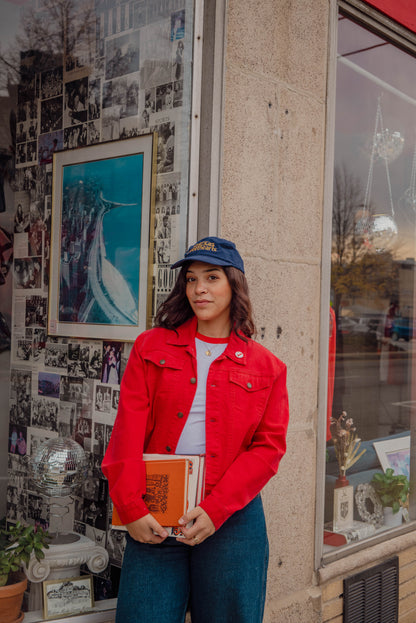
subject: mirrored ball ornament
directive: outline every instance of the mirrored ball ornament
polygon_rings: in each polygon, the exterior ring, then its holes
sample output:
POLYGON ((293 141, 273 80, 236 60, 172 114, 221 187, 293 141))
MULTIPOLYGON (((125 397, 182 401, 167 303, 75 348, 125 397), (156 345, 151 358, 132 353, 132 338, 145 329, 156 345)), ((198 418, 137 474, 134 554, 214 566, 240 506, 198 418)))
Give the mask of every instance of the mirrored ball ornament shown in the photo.
POLYGON ((391 216, 384 214, 378 214, 373 216, 370 223, 369 236, 369 240, 377 251, 381 252, 386 250, 392 246, 396 239, 398 234, 398 228, 396 223, 391 216))
POLYGON ((82 446, 69 437, 59 437, 44 441, 35 452, 30 462, 30 477, 39 492, 49 497, 65 497, 70 495, 86 481, 88 461, 82 446))

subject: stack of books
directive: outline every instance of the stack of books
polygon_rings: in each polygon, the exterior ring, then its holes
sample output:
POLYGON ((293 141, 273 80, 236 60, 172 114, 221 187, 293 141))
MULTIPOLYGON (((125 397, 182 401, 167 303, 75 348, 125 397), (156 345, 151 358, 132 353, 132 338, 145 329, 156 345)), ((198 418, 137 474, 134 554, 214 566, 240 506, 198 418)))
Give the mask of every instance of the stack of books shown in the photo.
MULTIPOLYGON (((144 500, 150 512, 155 518, 168 532, 169 536, 178 537, 184 536, 179 525, 178 521, 184 514, 197 506, 202 499, 204 491, 205 461, 205 455, 183 455, 143 454, 146 470, 146 492, 144 500)), ((115 507, 113 507, 112 522, 112 528, 120 530, 126 530, 119 517, 115 507)))

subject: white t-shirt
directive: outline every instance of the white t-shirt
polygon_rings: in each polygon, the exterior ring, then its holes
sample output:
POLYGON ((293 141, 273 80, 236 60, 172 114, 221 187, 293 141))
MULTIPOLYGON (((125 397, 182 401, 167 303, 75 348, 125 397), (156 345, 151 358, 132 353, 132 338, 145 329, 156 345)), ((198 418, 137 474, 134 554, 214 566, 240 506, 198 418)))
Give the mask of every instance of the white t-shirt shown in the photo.
POLYGON ((191 409, 178 443, 176 450, 176 454, 205 454, 205 447, 206 387, 208 374, 211 363, 223 353, 227 346, 228 342, 228 338, 219 339, 211 338, 197 334, 199 336, 195 338, 197 361, 197 388, 191 409))

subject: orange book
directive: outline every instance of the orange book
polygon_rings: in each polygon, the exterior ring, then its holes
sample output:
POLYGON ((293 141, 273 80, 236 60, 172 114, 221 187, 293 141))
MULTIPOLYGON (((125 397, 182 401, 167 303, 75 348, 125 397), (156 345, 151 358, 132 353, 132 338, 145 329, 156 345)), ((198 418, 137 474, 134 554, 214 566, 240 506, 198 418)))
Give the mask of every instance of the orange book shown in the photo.
POLYGON ((177 526, 179 518, 186 512, 187 506, 188 475, 189 462, 186 458, 179 460, 164 460, 146 461, 146 492, 144 500, 150 512, 162 526, 177 526))
MULTIPOLYGON (((159 523, 165 527, 177 527, 179 518, 187 511, 188 501, 188 489, 190 462, 188 458, 162 458, 145 458, 146 474, 146 492, 144 500, 149 510, 159 523)), ((123 525, 114 506, 113 507, 112 526, 117 527, 123 525)))

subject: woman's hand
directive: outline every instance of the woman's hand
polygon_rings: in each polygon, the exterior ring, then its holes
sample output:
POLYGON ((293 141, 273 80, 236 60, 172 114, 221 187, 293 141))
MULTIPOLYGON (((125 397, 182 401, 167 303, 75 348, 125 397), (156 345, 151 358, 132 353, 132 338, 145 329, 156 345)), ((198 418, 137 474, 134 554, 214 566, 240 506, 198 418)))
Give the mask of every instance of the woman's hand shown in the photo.
POLYGON ((190 521, 194 520, 193 525, 189 528, 182 527, 181 529, 185 536, 185 538, 177 538, 178 541, 192 546, 197 545, 201 543, 215 532, 215 526, 207 513, 202 508, 198 506, 184 515, 179 521, 180 526, 186 526, 190 521))
POLYGON ((150 513, 126 525, 126 527, 130 535, 133 539, 142 543, 155 544, 161 543, 168 536, 168 532, 161 526, 153 516, 150 513))

